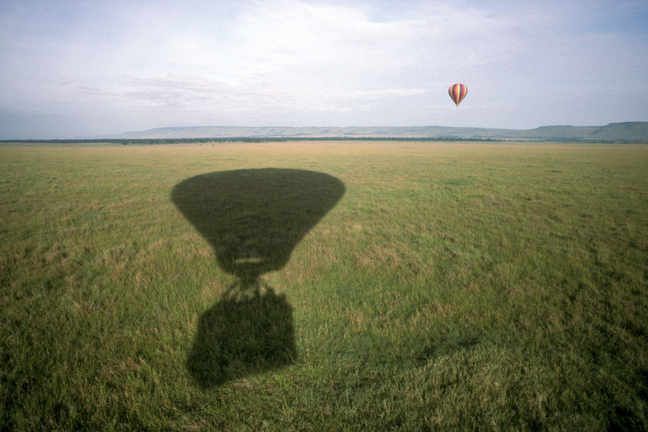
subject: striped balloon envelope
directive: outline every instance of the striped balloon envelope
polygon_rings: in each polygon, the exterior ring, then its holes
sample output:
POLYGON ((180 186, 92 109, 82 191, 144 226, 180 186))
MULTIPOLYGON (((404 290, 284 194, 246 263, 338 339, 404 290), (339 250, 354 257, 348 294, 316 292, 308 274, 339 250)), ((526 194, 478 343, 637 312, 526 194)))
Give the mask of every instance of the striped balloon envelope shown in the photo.
POLYGON ((461 84, 453 84, 449 89, 449 94, 451 98, 455 103, 458 108, 459 103, 464 99, 467 94, 467 88, 465 85, 461 84))

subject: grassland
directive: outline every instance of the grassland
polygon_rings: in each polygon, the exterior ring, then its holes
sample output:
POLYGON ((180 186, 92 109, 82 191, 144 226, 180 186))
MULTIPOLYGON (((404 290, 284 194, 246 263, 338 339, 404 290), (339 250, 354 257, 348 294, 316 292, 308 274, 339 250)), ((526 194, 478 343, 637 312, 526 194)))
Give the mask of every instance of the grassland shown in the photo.
POLYGON ((0 147, 0 430, 214 430, 233 431, 500 430, 648 430, 648 145, 491 144, 386 142, 288 143, 146 146, 0 147))

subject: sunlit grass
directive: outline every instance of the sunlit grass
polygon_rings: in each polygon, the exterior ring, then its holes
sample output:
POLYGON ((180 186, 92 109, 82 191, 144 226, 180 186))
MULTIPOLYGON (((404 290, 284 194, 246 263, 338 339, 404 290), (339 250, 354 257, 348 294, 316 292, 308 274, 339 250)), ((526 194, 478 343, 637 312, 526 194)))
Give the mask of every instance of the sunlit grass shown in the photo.
POLYGON ((5 430, 75 429, 106 430, 643 430, 648 429, 648 284, 648 145, 479 144, 390 142, 301 142, 289 143, 192 145, 188 146, 0 147, 0 423, 5 430), (313 171, 340 179, 346 190, 334 207, 296 244, 285 267, 261 274, 253 292, 234 292, 243 282, 219 266, 216 248, 186 219, 171 199, 174 186, 201 174, 264 168, 313 171), (219 349, 232 357, 225 374, 206 382, 192 372, 192 358, 200 358, 201 369, 209 366, 212 343, 222 342, 222 333, 235 340, 219 349), (255 334, 289 335, 287 356, 273 361, 278 345, 266 350, 255 334), (218 319, 229 316, 229 328, 218 319))

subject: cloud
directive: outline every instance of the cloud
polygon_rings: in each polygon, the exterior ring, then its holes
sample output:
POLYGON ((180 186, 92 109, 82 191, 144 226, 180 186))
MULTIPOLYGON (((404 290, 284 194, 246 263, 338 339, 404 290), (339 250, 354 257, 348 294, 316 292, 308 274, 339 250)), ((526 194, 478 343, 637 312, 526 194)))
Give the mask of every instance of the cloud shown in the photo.
POLYGON ((517 1, 371 1, 275 0, 230 2, 184 1, 111 1, 105 2, 8 0, 0 4, 0 58, 6 59, 0 71, 0 108, 28 113, 47 112, 81 118, 91 112, 131 130, 201 121, 216 124, 254 125, 271 120, 278 125, 417 125, 426 124, 521 128, 553 123, 616 121, 632 115, 645 120, 648 113, 637 104, 625 109, 611 105, 611 98, 646 98, 645 70, 648 65, 648 30, 636 23, 648 15, 645 2, 517 1), (469 96, 457 112, 445 92, 456 81, 469 85, 469 96), (594 109, 592 99, 616 110, 594 109), (568 109, 556 104, 567 99, 571 102, 568 109))
MULTIPOLYGON (((221 111, 233 112, 246 110, 275 109, 313 111, 331 110, 336 111, 346 111, 344 103, 358 101, 370 102, 386 98, 396 98, 424 93, 425 89, 398 89, 356 90, 352 91, 324 89, 311 89, 307 95, 292 88, 273 87, 269 89, 266 81, 254 82, 239 82, 234 84, 194 77, 171 76, 166 78, 142 79, 131 79, 123 87, 131 87, 123 93, 123 97, 150 104, 154 107, 164 107, 176 109, 201 109, 201 107, 220 107, 221 111)), ((101 92, 97 89, 84 89, 88 91, 101 92)))

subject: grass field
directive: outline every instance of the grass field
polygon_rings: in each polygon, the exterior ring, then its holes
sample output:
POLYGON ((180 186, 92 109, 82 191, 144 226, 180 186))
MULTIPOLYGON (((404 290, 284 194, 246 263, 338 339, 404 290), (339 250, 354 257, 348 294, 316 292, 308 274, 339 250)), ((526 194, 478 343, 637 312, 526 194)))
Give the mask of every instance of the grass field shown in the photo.
POLYGON ((148 146, 3 146, 0 155, 0 430, 53 430, 398 431, 561 431, 648 430, 648 145, 488 143, 349 142, 282 143, 148 146))

